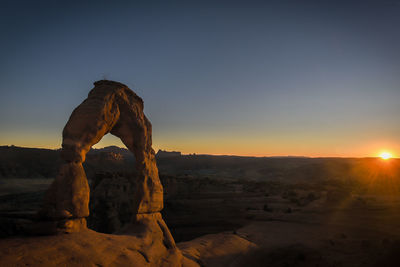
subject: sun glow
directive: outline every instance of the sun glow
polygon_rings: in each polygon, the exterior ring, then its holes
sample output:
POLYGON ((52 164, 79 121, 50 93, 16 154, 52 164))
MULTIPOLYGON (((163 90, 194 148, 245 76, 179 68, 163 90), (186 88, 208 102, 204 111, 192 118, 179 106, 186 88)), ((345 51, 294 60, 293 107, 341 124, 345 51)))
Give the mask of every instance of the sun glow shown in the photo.
POLYGON ((392 154, 388 152, 382 152, 379 156, 384 160, 388 160, 388 159, 392 158, 392 154))

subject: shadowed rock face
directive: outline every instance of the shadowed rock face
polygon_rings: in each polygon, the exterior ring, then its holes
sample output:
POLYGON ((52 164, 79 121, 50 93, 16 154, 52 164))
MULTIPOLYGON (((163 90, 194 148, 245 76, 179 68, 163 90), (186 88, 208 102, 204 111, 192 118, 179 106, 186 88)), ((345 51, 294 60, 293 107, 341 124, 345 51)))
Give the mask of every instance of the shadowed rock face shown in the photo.
MULTIPOLYGON (((163 189, 159 179, 154 150, 152 148, 151 124, 143 112, 143 100, 123 84, 111 81, 102 80, 94 83, 95 87, 90 92, 88 96, 72 113, 63 131, 63 139, 61 156, 65 162, 61 166, 57 177, 46 194, 44 206, 40 213, 43 218, 57 222, 57 228, 67 232, 78 231, 86 226, 86 218, 89 214, 89 187, 82 164, 85 160, 86 155, 93 145, 99 142, 104 135, 110 133, 120 138, 129 150, 134 153, 136 160, 136 167, 138 174, 134 199, 132 223, 139 223, 147 216, 157 221, 162 229, 165 224, 157 214, 163 209, 163 189)), ((167 227, 168 239, 170 234, 167 227)))

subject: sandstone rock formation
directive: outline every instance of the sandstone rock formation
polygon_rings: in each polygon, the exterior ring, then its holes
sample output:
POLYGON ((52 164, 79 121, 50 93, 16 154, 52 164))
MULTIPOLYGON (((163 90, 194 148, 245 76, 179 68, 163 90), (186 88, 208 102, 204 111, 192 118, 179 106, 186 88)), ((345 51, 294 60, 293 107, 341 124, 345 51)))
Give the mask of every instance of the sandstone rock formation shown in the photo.
POLYGON ((82 164, 85 160, 86 154, 94 144, 98 143, 105 134, 110 133, 120 138, 129 150, 134 153, 136 160, 136 168, 139 175, 136 194, 133 196, 135 205, 132 214, 149 214, 159 212, 163 207, 163 190, 158 175, 154 152, 152 148, 151 125, 143 112, 143 100, 126 86, 117 82, 102 80, 95 83, 95 87, 90 92, 87 99, 74 110, 63 131, 63 138, 61 155, 65 163, 61 166, 58 176, 48 191, 41 215, 49 219, 61 222, 58 226, 65 226, 67 231, 74 231, 67 227, 68 223, 77 225, 71 221, 79 221, 80 226, 84 224, 85 219, 89 214, 89 188, 82 164))
POLYGON ((86 230, 86 218, 89 214, 89 187, 85 172, 82 165, 88 152, 94 144, 98 143, 105 134, 110 133, 120 138, 129 150, 134 153, 135 157, 137 176, 135 183, 136 193, 132 195, 133 201, 131 223, 127 225, 124 232, 141 239, 140 243, 145 247, 147 252, 158 253, 163 250, 168 251, 164 258, 174 255, 179 258, 181 255, 175 244, 174 240, 160 213, 163 207, 163 189, 159 179, 154 150, 152 148, 151 124, 143 112, 143 100, 125 85, 117 82, 103 80, 94 83, 95 87, 90 92, 87 99, 82 102, 72 113, 63 131, 63 138, 61 156, 65 162, 60 167, 58 175, 46 194, 43 208, 39 213, 42 219, 47 220, 47 224, 43 224, 47 232, 58 233, 62 232, 69 233, 82 231, 86 230))

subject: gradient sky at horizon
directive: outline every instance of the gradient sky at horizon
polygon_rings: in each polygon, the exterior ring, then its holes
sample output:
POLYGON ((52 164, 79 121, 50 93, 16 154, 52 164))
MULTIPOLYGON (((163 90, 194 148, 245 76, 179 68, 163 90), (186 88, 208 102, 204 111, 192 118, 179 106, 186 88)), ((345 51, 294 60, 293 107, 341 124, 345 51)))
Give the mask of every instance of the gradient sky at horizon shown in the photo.
MULTIPOLYGON (((125 83, 144 99, 146 115, 153 124, 153 145, 155 149, 177 150, 186 153, 251 155, 258 156, 284 155, 361 157, 375 156, 385 149, 400 157, 400 5, 397 1, 161 1, 51 1, 2 1, 0 11, 0 31, 2 38, 0 49, 0 145, 58 148, 61 144, 61 132, 72 110, 85 99, 94 81, 105 78, 125 83)), ((107 135, 96 147, 122 143, 117 139, 107 135)))

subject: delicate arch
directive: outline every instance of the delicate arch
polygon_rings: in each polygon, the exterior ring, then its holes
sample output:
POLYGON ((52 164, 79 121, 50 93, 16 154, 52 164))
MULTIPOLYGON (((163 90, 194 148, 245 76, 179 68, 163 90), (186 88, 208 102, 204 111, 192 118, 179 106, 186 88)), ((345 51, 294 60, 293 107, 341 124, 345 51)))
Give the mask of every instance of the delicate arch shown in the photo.
POLYGON ((61 156, 65 162, 60 168, 59 173, 47 193, 41 214, 48 218, 64 222, 63 227, 72 228, 86 227, 86 218, 89 214, 89 187, 82 164, 85 160, 86 155, 93 145, 99 142, 104 135, 110 133, 120 138, 129 150, 134 153, 136 160, 136 168, 138 173, 137 190, 134 196, 134 209, 132 213, 136 215, 154 213, 161 211, 163 207, 163 189, 159 179, 152 142, 152 125, 143 113, 143 100, 125 85, 114 81, 102 80, 94 83, 95 87, 90 92, 88 96, 72 113, 63 131, 63 138, 61 156))

